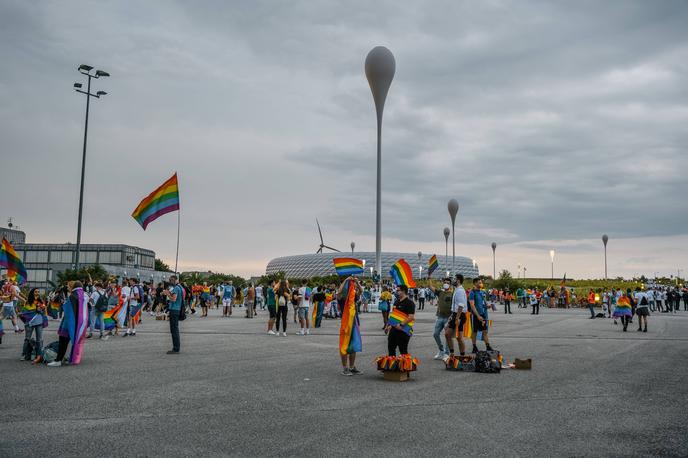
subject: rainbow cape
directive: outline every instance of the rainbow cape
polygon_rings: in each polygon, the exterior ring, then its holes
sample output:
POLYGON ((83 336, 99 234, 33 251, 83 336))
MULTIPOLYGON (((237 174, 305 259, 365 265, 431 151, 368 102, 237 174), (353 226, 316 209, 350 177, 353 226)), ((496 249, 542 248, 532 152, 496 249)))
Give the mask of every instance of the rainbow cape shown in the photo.
POLYGON ((617 303, 614 309, 613 316, 615 317, 628 316, 632 316, 633 312, 632 311, 631 303, 629 297, 623 294, 617 301, 617 303))
POLYGON ((390 273, 394 281, 397 286, 401 285, 405 285, 410 288, 415 288, 416 284, 413 278, 412 274, 412 270, 408 263, 404 259, 400 259, 391 267, 390 273))
POLYGON ((315 328, 320 328, 325 305, 325 303, 321 301, 317 302, 313 301, 312 307, 311 326, 315 328))
MULTIPOLYGON (((104 330, 113 330, 116 326, 116 317, 119 311, 122 306, 118 306, 110 310, 103 312, 102 316, 104 323, 104 330)), ((98 316, 95 321, 94 329, 100 329, 100 321, 102 320, 98 316)))
POLYGON ((336 273, 340 276, 345 276, 361 274, 363 273, 363 264, 362 260, 351 258, 333 258, 333 262, 336 273))
POLYGON ((0 265, 7 269, 8 278, 13 278, 19 285, 24 284, 27 280, 27 272, 23 263, 10 243, 10 242, 3 238, 0 248, 0 265))
POLYGON ((339 348, 341 356, 362 351, 362 344, 359 326, 359 318, 356 312, 355 294, 356 290, 353 280, 348 279, 342 291, 342 296, 344 300, 341 313, 342 313, 340 329, 339 348))
POLYGON ((69 338, 71 342, 71 348, 69 358, 70 364, 76 364, 80 363, 82 345, 85 338, 88 324, 88 311, 83 289, 81 288, 75 288, 68 298, 63 307, 63 318, 58 331, 58 335, 69 338), (77 298, 77 304, 72 304, 72 298, 75 294, 77 298))
POLYGON ((430 277, 435 270, 439 267, 439 263, 436 255, 433 255, 430 259, 428 263, 428 277, 430 277))
MULTIPOLYGON (((474 331, 472 324, 472 314, 469 312, 465 312, 466 320, 464 324, 463 333, 462 338, 471 338, 474 331)), ((479 330, 476 334, 476 339, 483 341, 483 332, 479 330)), ((488 319, 487 322, 487 329, 489 330, 492 326, 492 320, 488 319)), ((456 335, 458 339, 458 325, 456 329, 456 335)))
POLYGON ((140 202, 132 214, 132 217, 146 230, 149 223, 166 214, 174 211, 178 211, 180 207, 177 176, 176 171, 174 175, 140 202))
MULTIPOLYGON (((388 325, 393 326, 400 324, 408 318, 408 314, 405 313, 396 308, 394 308, 390 313, 388 320, 388 325)), ((402 331, 411 337, 413 334, 413 327, 416 321, 412 320, 402 327, 402 331)))

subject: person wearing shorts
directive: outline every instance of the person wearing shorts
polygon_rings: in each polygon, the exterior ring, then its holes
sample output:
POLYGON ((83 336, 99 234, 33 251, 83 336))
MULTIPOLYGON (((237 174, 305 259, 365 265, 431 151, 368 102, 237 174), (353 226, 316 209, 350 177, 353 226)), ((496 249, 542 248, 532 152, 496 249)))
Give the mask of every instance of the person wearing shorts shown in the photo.
POLYGON ((222 305, 223 307, 223 317, 227 317, 232 315, 232 303, 234 295, 234 288, 231 280, 228 285, 223 285, 222 305))
POLYGON ((298 306, 297 311, 300 327, 300 331, 296 334, 305 336, 309 334, 309 314, 312 291, 307 285, 307 281, 305 279, 298 291, 298 306))
POLYGON ((17 323, 16 304, 19 300, 26 300, 21 294, 19 287, 16 286, 15 281, 10 279, 2 286, 2 320, 9 318, 11 320, 15 333, 20 333, 25 330, 19 328, 17 323))
POLYGON ((454 356, 453 338, 458 341, 459 348, 461 356, 465 355, 465 345, 462 339, 462 335, 466 319, 467 301, 467 297, 463 285, 464 277, 460 274, 456 274, 456 287, 452 296, 451 315, 445 328, 445 335, 449 350, 449 354, 446 358, 454 356))
POLYGON ((647 293, 641 291, 640 287, 636 287, 634 298, 637 304, 635 313, 638 317, 639 323, 637 331, 640 332, 647 332, 647 322, 649 314, 649 307, 650 301, 648 297, 647 293), (644 322, 644 329, 643 326, 643 320, 644 322))

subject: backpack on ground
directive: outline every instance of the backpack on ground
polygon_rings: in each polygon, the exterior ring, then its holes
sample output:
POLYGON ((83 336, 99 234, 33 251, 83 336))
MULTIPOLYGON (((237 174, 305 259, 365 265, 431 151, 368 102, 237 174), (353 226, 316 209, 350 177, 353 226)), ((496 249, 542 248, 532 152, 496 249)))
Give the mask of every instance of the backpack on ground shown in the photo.
POLYGON ((54 341, 45 347, 43 353, 43 359, 45 363, 49 363, 55 361, 59 350, 59 341, 54 341))
POLYGON ((477 351, 475 358, 475 371, 479 373, 499 373, 501 370, 501 364, 498 351, 477 351))

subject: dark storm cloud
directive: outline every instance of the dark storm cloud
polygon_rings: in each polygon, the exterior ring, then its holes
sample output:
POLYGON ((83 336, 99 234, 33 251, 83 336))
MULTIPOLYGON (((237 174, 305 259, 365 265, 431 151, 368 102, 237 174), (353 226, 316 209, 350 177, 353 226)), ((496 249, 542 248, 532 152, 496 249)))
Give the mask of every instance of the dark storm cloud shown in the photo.
POLYGON ((554 245, 547 240, 570 241, 568 250, 586 252, 594 248, 574 240, 596 239, 605 231, 617 238, 686 234, 688 84, 688 7, 684 1, 644 2, 325 2, 306 0, 290 2, 246 1, 228 2, 3 2, 0 6, 0 129, 3 169, 17 171, 3 178, 4 189, 23 189, 4 212, 16 217, 36 241, 73 240, 85 100, 70 91, 78 63, 102 64, 113 76, 96 84, 110 95, 92 104, 84 235, 87 241, 122 241, 149 247, 168 257, 175 225, 162 223, 143 234, 128 216, 138 200, 174 170, 180 171, 184 213, 183 238, 189 262, 254 272, 272 256, 310 250, 316 238, 313 218, 318 215, 336 246, 374 234, 375 186, 375 121, 372 100, 362 69, 366 53, 377 44, 387 45, 397 57, 397 72, 387 100, 383 133, 383 236, 405 242, 436 242, 448 220, 445 202, 453 196, 461 202, 457 230, 464 242, 480 244, 493 240, 533 251, 554 245))

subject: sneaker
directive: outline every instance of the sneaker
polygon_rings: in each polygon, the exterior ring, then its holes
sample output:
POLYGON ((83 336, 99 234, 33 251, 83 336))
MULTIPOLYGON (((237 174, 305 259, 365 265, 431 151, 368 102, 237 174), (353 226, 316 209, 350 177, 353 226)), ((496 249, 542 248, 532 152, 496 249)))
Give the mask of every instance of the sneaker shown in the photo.
POLYGON ((310 330, 308 329, 306 329, 306 335, 310 335, 310 330))
POLYGON ((285 333, 284 331, 282 334, 283 337, 286 337, 287 335, 286 331, 285 333))
POLYGON ((297 331, 296 335, 302 336, 306 334, 305 333, 303 330, 298 330, 300 331, 297 331))
POLYGON ((270 330, 266 333, 269 335, 274 335, 276 334, 275 331, 271 330, 270 330))
POLYGON ((439 360, 443 358, 444 353, 440 351, 441 352, 439 352, 434 356, 434 360, 439 360))
POLYGON ((60 367, 62 366, 62 362, 60 361, 54 361, 52 362, 47 364, 48 367, 60 367))
POLYGON ((445 363, 449 360, 450 356, 451 355, 445 354, 444 355, 442 358, 442 361, 445 363))
POLYGON ((132 331, 133 332, 129 335, 133 336, 136 336, 136 331, 132 331))
POLYGON ((349 372, 353 375, 362 375, 363 373, 363 372, 359 370, 354 367, 353 367, 349 369, 349 372))
POLYGON ((647 328, 646 327, 643 331, 643 332, 647 332, 647 328))
POLYGON ((471 353, 476 353, 478 352, 478 348, 475 346, 473 346, 472 349, 471 353))
POLYGON ((107 341, 109 339, 109 335, 103 335, 105 336, 101 336, 101 338, 103 341, 107 341))
POLYGON ((88 333, 87 335, 87 339, 93 338, 92 337, 92 333, 88 333))
POLYGON ((346 376, 353 376, 353 374, 348 368, 344 368, 341 373, 341 375, 346 376))

